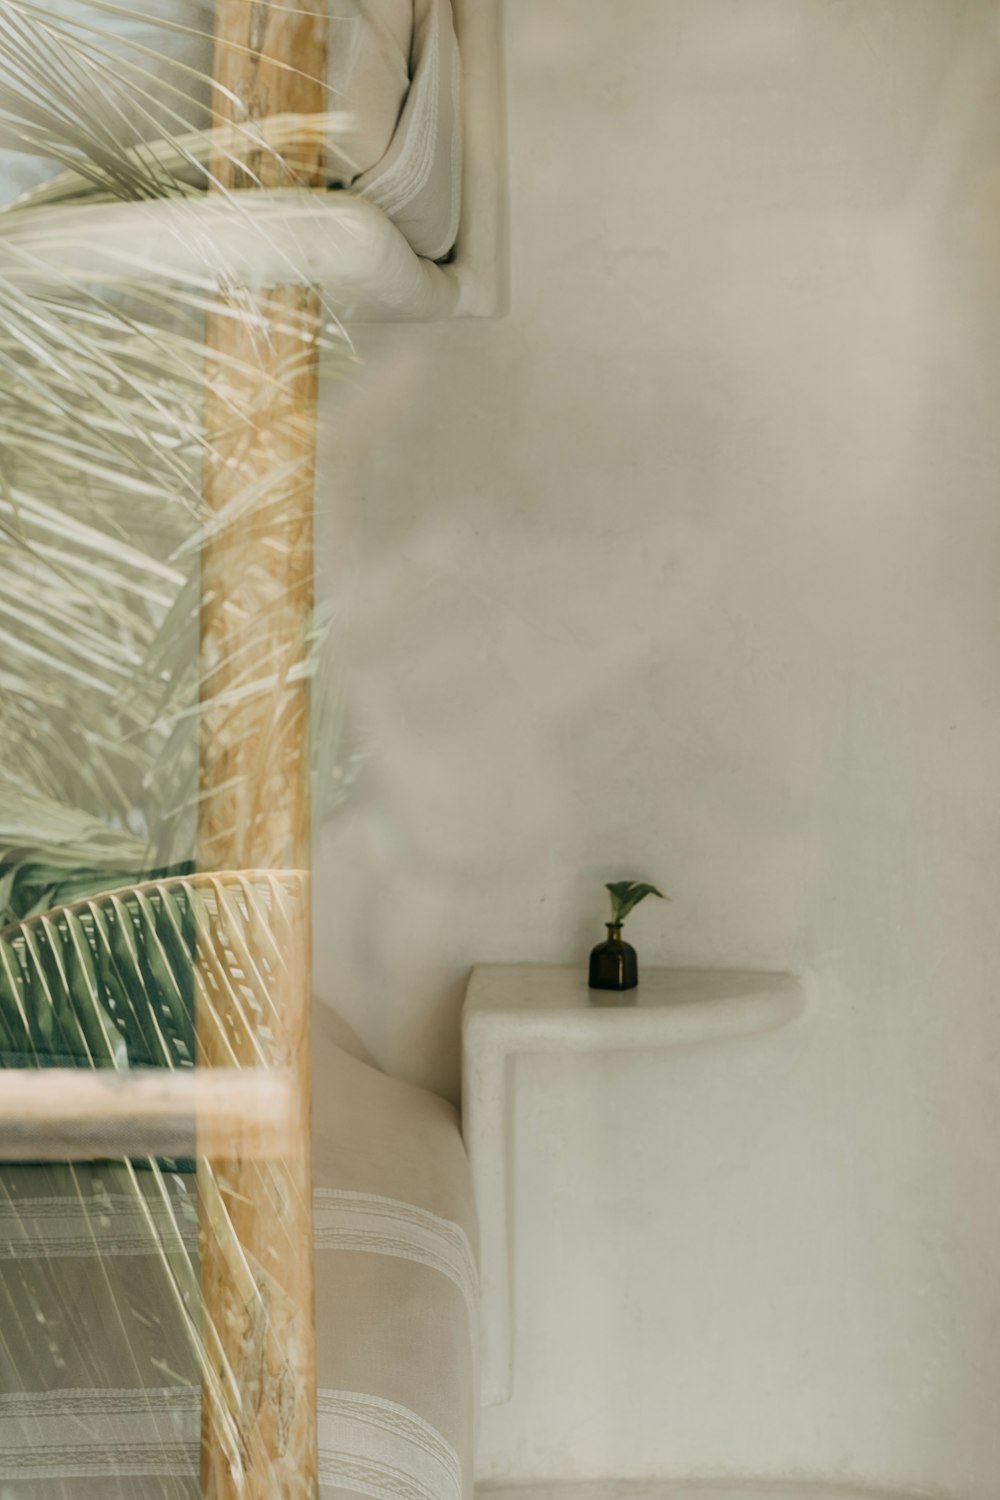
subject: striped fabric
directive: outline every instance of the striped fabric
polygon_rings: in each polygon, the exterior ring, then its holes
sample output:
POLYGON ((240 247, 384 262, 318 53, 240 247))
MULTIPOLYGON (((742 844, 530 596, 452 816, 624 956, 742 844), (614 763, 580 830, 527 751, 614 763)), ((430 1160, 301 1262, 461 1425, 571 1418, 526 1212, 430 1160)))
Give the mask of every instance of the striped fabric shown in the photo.
POLYGON ((450 1279, 461 1292, 472 1336, 477 1328, 478 1281, 476 1267, 468 1237, 459 1226, 408 1203, 369 1194, 320 1189, 314 1194, 314 1239, 316 1251, 355 1250, 371 1254, 395 1256, 426 1265, 450 1279))
MULTIPOLYGON (((192 1332, 199 1328, 196 1179, 191 1175, 133 1171, 126 1163, 85 1166, 0 1166, 0 1500, 197 1500, 200 1380, 192 1332)), ((477 1276, 469 1184, 454 1113, 438 1098, 392 1080, 325 1038, 320 1017, 316 1064, 324 1084, 318 1092, 314 1152, 319 1456, 322 1500, 358 1495, 380 1500, 465 1500, 470 1494, 476 1383, 477 1276)))
MULTIPOLYGON (((72 1493, 71 1480, 148 1480, 147 1494, 164 1492, 154 1481, 172 1480, 168 1493, 198 1496, 197 1461, 200 1395, 194 1387, 166 1387, 120 1390, 71 1389, 0 1395, 0 1481, 30 1483, 37 1493, 72 1493)), ((360 1392, 318 1391, 318 1425, 320 1480, 322 1489, 345 1489, 387 1500, 459 1500, 463 1492, 461 1466, 454 1448, 429 1424, 402 1406, 360 1392)))

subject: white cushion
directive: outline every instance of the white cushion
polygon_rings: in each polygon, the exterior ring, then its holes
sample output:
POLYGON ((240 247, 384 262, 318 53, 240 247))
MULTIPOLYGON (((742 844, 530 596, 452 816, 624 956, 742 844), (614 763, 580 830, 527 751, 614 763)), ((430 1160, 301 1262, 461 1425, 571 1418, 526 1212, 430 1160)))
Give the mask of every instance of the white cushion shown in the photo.
MULTIPOLYGON (((350 120, 327 152, 329 185, 358 192, 375 201, 400 228, 418 254, 440 260, 451 248, 457 231, 460 179, 459 65, 449 0, 332 0, 326 76, 329 110, 346 112, 350 120)), ((48 13, 58 22, 88 21, 101 29, 100 46, 115 57, 123 82, 148 89, 156 100, 149 111, 131 106, 111 113, 100 88, 93 88, 92 114, 101 111, 115 137, 128 145, 154 136, 164 128, 175 134, 207 124, 207 89, 195 84, 189 71, 211 72, 213 0, 145 0, 143 17, 136 19, 96 10, 85 0, 51 0, 48 13), (177 29, 156 26, 156 17, 171 21, 177 29)), ((60 164, 7 149, 0 151, 0 206, 55 174, 60 164)))
MULTIPOLYGON (((468 1168, 453 1107, 430 1093, 384 1076, 356 1055, 363 1050, 328 1011, 317 1009, 313 1023, 314 1111, 313 1150, 319 1453, 322 1500, 353 1491, 384 1500, 404 1493, 416 1500, 471 1500, 474 1417, 477 1399, 475 1223, 468 1168)), ((138 1190, 122 1165, 108 1163, 75 1167, 0 1166, 0 1493, 51 1500, 197 1500, 200 1393, 196 1359, 186 1339, 174 1290, 179 1291, 198 1327, 196 1181, 189 1173, 166 1178, 166 1203, 151 1173, 137 1173, 138 1190)))

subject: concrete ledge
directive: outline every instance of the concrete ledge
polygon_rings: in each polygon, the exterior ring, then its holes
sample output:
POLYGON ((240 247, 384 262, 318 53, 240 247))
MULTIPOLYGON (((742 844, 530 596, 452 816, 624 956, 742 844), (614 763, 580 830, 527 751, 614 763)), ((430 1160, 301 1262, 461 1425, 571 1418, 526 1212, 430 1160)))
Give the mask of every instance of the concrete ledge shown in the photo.
POLYGON ((518 1054, 641 1050, 696 1045, 770 1031, 795 1019, 806 1009, 803 983, 791 974, 733 970, 649 969, 641 971, 639 988, 621 995, 590 991, 582 968, 538 965, 483 965, 472 970, 463 1011, 463 1129, 472 1167, 481 1232, 481 1306, 482 1404, 499 1405, 510 1399, 512 1380, 512 1245, 510 1155, 513 1070, 518 1054))

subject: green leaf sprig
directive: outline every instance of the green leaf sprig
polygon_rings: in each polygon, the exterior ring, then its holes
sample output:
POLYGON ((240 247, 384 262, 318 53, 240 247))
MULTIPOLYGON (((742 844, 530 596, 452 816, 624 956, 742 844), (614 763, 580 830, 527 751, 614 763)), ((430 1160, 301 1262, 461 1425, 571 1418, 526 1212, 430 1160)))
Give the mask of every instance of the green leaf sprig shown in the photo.
POLYGON ((605 884, 610 895, 614 925, 621 925, 630 912, 648 895, 654 895, 661 899, 670 900, 653 884, 630 881, 619 881, 605 884))

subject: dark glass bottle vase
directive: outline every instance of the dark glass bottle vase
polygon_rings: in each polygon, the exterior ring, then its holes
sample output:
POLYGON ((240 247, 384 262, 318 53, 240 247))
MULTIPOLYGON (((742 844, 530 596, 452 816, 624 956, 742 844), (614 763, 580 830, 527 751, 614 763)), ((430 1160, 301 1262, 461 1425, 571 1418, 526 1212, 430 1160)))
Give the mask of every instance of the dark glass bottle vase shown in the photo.
POLYGON ((589 973, 589 988, 610 991, 625 991, 636 987, 638 983, 638 967, 636 950, 621 938, 621 924, 607 923, 608 939, 595 947, 590 954, 589 973))

